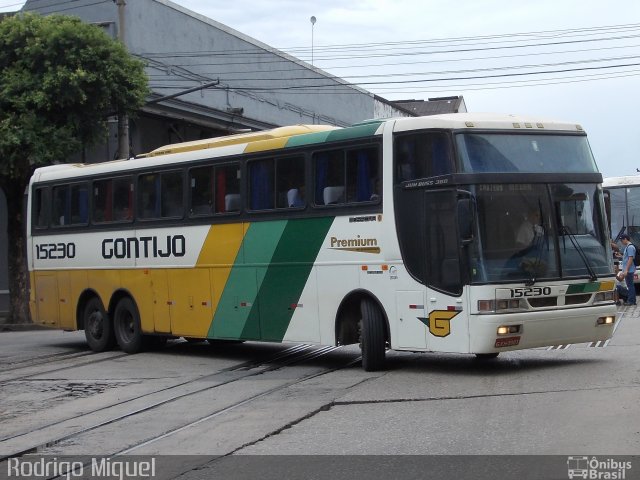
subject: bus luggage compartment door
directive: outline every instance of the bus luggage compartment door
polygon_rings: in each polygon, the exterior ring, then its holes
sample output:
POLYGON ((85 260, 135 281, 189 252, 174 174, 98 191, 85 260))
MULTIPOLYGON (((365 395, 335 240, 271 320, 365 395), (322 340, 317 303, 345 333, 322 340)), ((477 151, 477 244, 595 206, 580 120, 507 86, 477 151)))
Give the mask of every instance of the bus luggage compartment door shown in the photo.
POLYGON ((35 272, 35 283, 36 299, 38 323, 50 326, 59 326, 59 300, 57 280, 57 274, 54 272, 35 272))
POLYGON ((396 297, 396 311, 397 315, 396 330, 397 348, 404 349, 426 350, 427 346, 427 328, 425 322, 425 301, 423 292, 413 291, 398 291, 396 297))

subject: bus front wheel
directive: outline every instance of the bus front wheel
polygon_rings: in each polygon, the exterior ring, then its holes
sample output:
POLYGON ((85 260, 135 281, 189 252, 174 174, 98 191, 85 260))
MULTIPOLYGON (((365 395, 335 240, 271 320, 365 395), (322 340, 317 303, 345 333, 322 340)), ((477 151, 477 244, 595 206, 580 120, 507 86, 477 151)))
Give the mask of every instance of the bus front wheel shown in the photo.
POLYGON ((370 299, 363 299, 361 302, 361 339, 362 363, 364 371, 377 371, 384 369, 385 359, 386 343, 385 336, 384 319, 379 307, 370 299))
POLYGON ((83 322, 86 340, 90 348, 95 352, 101 352, 110 350, 114 347, 116 343, 113 326, 99 298, 93 297, 86 303, 83 313, 83 322))
POLYGON ((118 303, 115 309, 114 316, 114 328, 116 340, 122 351, 129 353, 139 353, 143 348, 143 336, 140 323, 140 317, 136 306, 132 299, 128 298, 123 298, 118 303))

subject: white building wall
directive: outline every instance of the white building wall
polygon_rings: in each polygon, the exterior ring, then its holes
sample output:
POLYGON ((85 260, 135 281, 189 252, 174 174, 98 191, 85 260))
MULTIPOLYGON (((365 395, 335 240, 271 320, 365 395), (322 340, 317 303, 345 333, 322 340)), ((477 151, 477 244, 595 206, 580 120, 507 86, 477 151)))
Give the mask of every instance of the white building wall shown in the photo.
MULTIPOLYGON (((303 123, 345 126, 368 119, 402 114, 388 105, 382 106, 372 93, 334 77, 298 59, 256 40, 225 25, 186 9, 168 0, 137 0, 126 2, 124 29, 125 43, 131 52, 146 61, 150 84, 155 96, 164 96, 220 79, 218 86, 180 96, 176 100, 160 103, 187 110, 209 108, 211 116, 240 127, 261 128, 303 123), (300 89, 311 85, 314 89, 300 89)), ((76 15, 88 22, 100 24, 112 35, 118 36, 118 9, 114 2, 105 2, 96 4, 95 0, 73 0, 61 13, 76 15)), ((54 14, 59 8, 59 0, 28 0, 22 9, 54 14)))

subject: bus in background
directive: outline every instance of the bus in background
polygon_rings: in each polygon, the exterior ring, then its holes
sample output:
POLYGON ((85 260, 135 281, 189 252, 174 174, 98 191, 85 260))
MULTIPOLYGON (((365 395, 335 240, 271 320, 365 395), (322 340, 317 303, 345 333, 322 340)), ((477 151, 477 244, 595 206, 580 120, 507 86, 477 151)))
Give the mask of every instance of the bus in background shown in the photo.
POLYGON ((132 354, 170 337, 326 344, 331 345, 360 344, 365 370, 383 369, 386 350, 457 352, 491 358, 510 350, 603 340, 612 336, 616 314, 613 274, 600 174, 580 125, 508 115, 464 114, 368 121, 348 128, 297 126, 165 146, 136 159, 88 165, 59 165, 37 169, 30 181, 28 233, 31 314, 37 323, 67 330, 84 329, 89 346, 97 352, 118 346, 132 354))
MULTIPOLYGON (((640 246, 640 176, 631 176, 611 177, 603 179, 603 185, 607 215, 612 236, 612 240, 618 245, 620 252, 624 251, 620 240, 620 236, 625 233, 629 235, 634 245, 640 246)), ((640 282, 637 271, 634 277, 636 283, 640 282)))

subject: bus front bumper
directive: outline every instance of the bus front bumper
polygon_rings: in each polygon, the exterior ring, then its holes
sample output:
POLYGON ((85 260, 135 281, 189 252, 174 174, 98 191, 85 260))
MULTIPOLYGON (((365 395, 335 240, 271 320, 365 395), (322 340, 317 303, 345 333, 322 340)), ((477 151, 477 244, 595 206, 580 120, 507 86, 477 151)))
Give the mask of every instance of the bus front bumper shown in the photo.
POLYGON ((470 315, 469 321, 470 337, 470 353, 489 353, 532 348, 592 342, 606 340, 612 336, 619 318, 615 304, 579 308, 502 314, 480 314, 470 315))

